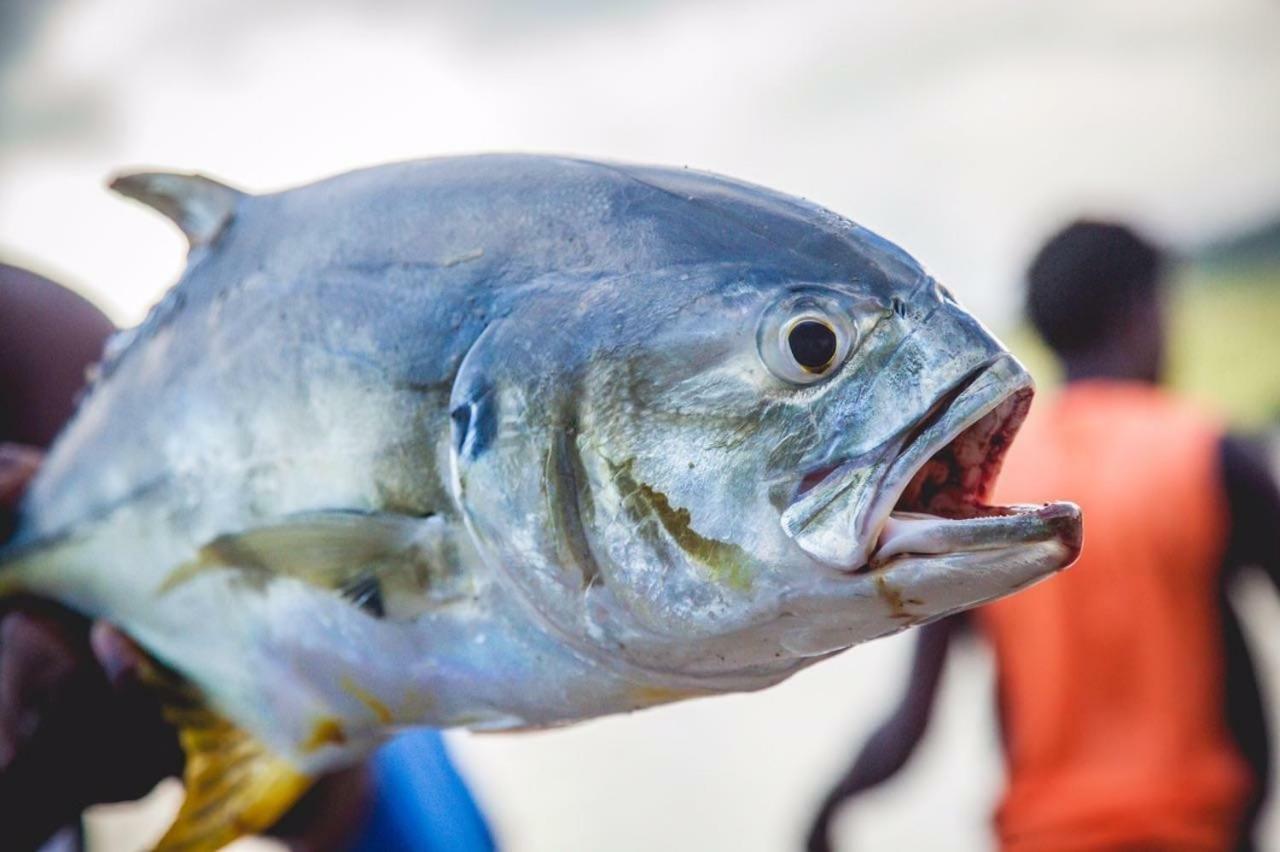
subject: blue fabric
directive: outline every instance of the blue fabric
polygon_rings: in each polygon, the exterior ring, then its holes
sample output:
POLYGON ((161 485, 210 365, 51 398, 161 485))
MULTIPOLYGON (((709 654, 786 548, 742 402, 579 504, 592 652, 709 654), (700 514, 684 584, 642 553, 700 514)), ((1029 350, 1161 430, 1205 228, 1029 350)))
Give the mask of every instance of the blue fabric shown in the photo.
POLYGON ((373 770, 376 786, 374 805, 365 829, 352 848, 354 852, 487 852, 495 848, 493 839, 481 814, 464 783, 449 759, 440 734, 433 730, 416 730, 401 735, 381 749, 374 758, 373 770))

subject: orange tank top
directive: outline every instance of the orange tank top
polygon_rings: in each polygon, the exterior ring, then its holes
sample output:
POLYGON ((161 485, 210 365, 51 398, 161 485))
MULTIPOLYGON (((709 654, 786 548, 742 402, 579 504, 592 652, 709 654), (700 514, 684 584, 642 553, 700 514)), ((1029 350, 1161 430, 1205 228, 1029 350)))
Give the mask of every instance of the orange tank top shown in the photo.
POLYGON ((1152 387, 1116 382, 1080 382, 1036 406, 1009 453, 996 492, 1003 503, 1069 499, 1082 506, 1085 534, 1081 559, 1065 573, 978 611, 978 620, 995 649, 1009 783, 995 820, 1004 850, 1227 849, 1234 843, 1252 786, 1251 776, 1229 733, 1224 714, 1224 653, 1219 603, 1227 514, 1218 461, 1221 427, 1191 407, 1152 387))

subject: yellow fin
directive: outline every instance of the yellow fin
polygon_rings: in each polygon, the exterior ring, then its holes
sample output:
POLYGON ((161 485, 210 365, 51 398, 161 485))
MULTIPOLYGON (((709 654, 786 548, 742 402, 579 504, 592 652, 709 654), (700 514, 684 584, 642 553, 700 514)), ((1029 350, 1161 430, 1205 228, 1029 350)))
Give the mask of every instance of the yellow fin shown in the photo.
POLYGON ((314 780, 265 747, 253 736, 209 708, 197 690, 177 676, 157 665, 147 673, 150 682, 159 689, 168 720, 179 728, 180 742, 186 757, 184 780, 187 794, 174 823, 156 846, 156 852, 210 852, 224 847, 240 837, 261 832, 273 826, 309 788, 314 780))

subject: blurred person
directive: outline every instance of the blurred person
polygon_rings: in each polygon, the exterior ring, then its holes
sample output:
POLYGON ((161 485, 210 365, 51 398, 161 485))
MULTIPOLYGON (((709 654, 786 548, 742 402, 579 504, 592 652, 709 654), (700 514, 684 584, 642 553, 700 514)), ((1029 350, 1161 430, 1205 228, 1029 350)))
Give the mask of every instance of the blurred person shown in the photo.
MULTIPOLYGON (((80 813, 91 804, 139 799, 165 777, 180 774, 182 759, 175 731, 163 720, 160 707, 138 679, 143 656, 123 634, 49 602, 29 599, 5 602, 0 610, 0 837, 4 849, 33 849, 55 836, 56 849, 83 846, 80 813)), ((277 827, 274 835, 294 850, 480 850, 494 847, 486 825, 434 731, 414 731, 385 746, 370 765, 337 773, 315 788, 277 827)), ((42 454, 71 415, 88 368, 97 360, 113 327, 104 315, 80 296, 30 272, 0 263, 0 542, 10 533, 9 523, 27 482, 35 475, 42 454)))
POLYGON ((874 732, 821 806, 808 839, 809 850, 828 850, 831 819, 845 802, 888 779, 904 765, 926 730, 950 642, 965 627, 975 626, 995 651, 999 724, 1007 768, 1006 788, 994 820, 1001 848, 1009 850, 1254 849, 1253 827, 1269 785, 1270 742, 1251 656, 1225 590, 1238 568, 1255 565, 1280 582, 1280 497, 1261 448, 1225 432, 1217 420, 1158 387, 1165 356, 1165 258, 1161 250, 1123 225, 1078 221, 1049 240, 1029 266, 1027 312, 1037 330, 1063 364, 1066 384, 1056 395, 1038 402, 1010 450, 996 488, 1001 502, 1034 502, 1038 494, 1053 493, 1081 504, 1086 522, 1081 559, 1065 574, 974 612, 931 624, 919 630, 908 687, 896 711, 874 732))

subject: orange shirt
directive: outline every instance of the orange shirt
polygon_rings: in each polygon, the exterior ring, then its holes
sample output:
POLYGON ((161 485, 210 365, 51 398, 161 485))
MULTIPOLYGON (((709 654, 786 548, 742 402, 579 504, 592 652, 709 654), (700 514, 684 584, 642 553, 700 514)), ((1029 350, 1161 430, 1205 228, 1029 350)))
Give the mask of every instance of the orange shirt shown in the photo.
POLYGON ((1217 456, 1222 429, 1190 406, 1146 385, 1102 381, 1073 383, 1055 399, 1039 402, 1011 448, 995 496, 1003 503, 1069 499, 1083 507, 1085 536, 1081 559, 1064 574, 980 610, 978 620, 995 648, 1008 766, 1008 789, 995 819, 1003 848, 1012 850, 1117 849, 1228 849, 1236 839, 1253 780, 1226 727, 1220 587, 1228 518, 1217 456))

